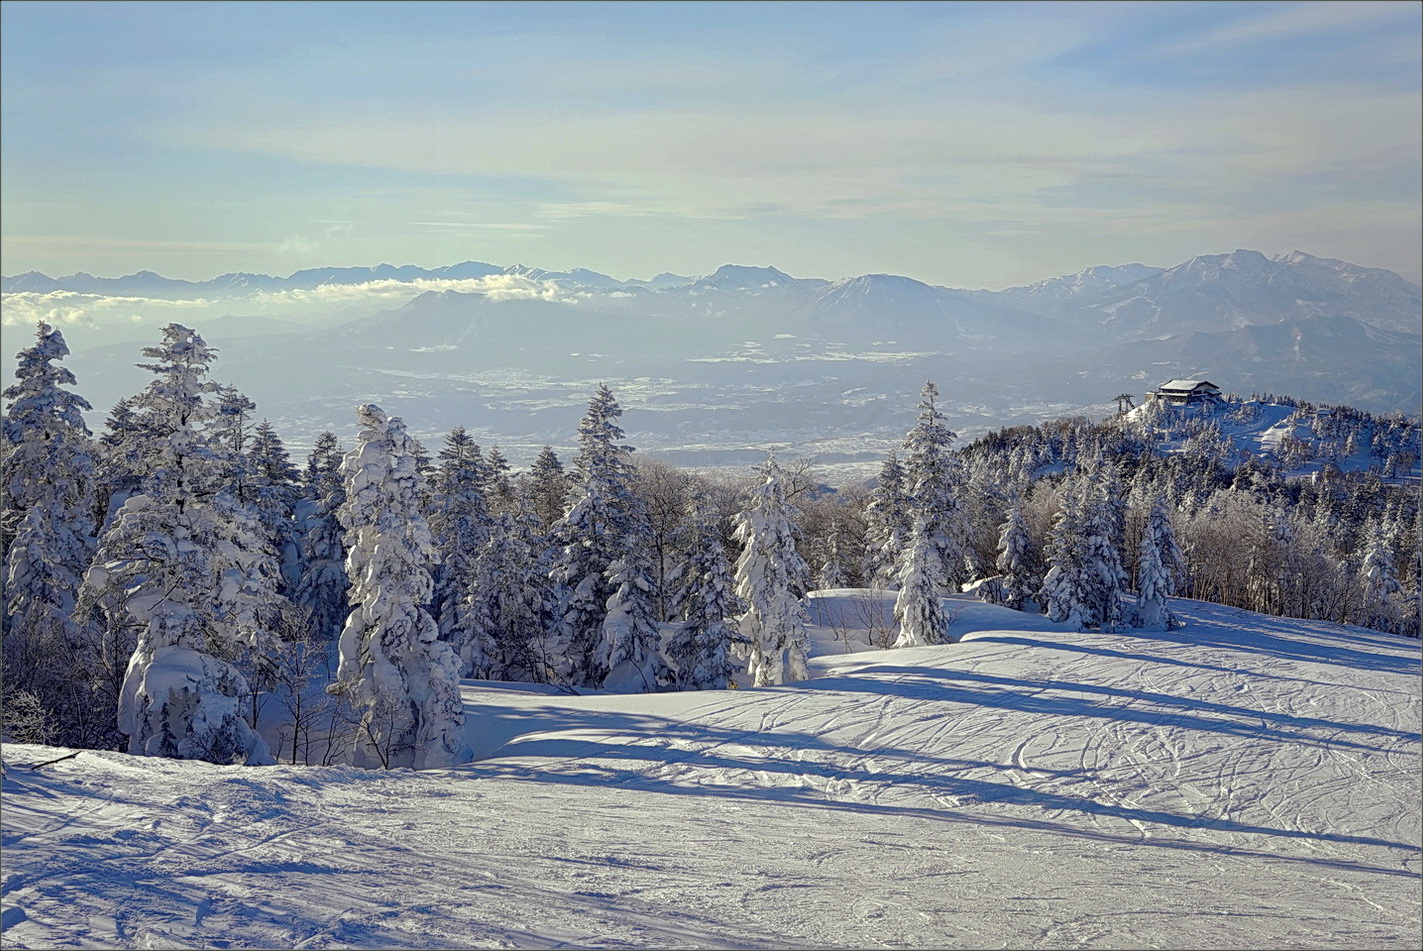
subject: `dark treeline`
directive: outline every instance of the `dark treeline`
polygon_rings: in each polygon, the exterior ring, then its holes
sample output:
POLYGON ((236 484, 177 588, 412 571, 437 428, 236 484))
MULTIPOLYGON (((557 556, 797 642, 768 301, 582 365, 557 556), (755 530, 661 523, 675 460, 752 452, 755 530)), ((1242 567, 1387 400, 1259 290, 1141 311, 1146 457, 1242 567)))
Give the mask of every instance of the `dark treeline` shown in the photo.
POLYGON ((1089 628, 1173 627, 1170 597, 1187 596, 1275 614, 1344 622, 1417 637, 1420 569, 1418 488, 1399 484, 1418 463, 1418 421, 1272 398, 1291 411, 1276 453, 1243 456, 1221 432, 1261 411, 1262 401, 1231 399, 1186 411, 1157 404, 1102 422, 1078 418, 999 431, 956 450, 931 383, 924 387, 916 426, 871 482, 827 487, 807 460, 736 476, 681 470, 627 447, 614 394, 600 387, 577 431, 578 453, 565 461, 548 447, 522 472, 458 427, 428 450, 376 405, 358 407, 355 444, 322 432, 305 462, 293 461, 278 434, 239 390, 208 378, 218 353, 190 329, 170 324, 159 345, 142 350, 151 385, 114 406, 97 438, 87 428, 61 334, 42 324, 4 397, 4 720, 10 739, 232 762, 346 762, 369 766, 438 766, 466 755, 458 679, 475 678, 630 691, 727 688, 740 670, 758 686, 806 677, 803 595, 812 588, 878 588, 896 592, 897 645, 937 643, 947 636, 939 593, 971 586, 981 598, 1089 628))

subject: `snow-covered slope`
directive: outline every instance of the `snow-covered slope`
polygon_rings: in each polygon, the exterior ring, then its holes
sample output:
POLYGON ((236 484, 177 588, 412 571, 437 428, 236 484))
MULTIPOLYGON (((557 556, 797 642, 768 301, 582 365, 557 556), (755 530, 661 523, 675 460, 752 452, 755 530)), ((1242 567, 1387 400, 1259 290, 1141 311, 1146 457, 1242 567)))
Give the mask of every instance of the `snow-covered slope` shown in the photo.
POLYGON ((1164 269, 1133 263, 1119 266, 1095 266, 1074 274, 1057 277, 996 292, 978 291, 981 296, 1037 313, 1056 315, 1067 311, 1084 301, 1089 301, 1121 287, 1160 274, 1164 269))
POLYGON ((1204 604, 1182 603, 1187 627, 1166 635, 1074 633, 1040 619, 969 601, 952 601, 959 644, 910 650, 836 653, 882 621, 885 607, 866 592, 838 591, 811 598, 819 647, 814 679, 796 686, 692 694, 575 697, 478 683, 465 686, 475 763, 446 771, 377 773, 343 768, 230 768, 90 752, 31 771, 65 751, 7 744, 3 820, 3 934, 6 947, 1178 947, 1417 947, 1419 930, 1419 650, 1416 642, 1334 625, 1275 619, 1204 604))
POLYGON ((825 287, 804 305, 802 315, 808 330, 845 339, 867 341, 894 339, 906 344, 921 340, 937 348, 958 348, 975 345, 990 344, 1012 350, 1041 346, 1046 340, 1067 338, 1068 328, 1053 319, 1018 309, 998 299, 988 299, 970 292, 926 284, 906 277, 884 274, 871 274, 837 281, 825 287))

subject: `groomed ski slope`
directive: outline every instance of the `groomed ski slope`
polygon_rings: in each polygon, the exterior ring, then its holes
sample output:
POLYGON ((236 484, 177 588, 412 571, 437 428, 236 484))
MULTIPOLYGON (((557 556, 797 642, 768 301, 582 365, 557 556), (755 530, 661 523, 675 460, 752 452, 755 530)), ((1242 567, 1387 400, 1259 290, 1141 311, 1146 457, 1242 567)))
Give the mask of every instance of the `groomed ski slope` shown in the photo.
MULTIPOLYGON (((90 752, 34 771, 24 767, 67 751, 8 744, 3 803, 4 947, 415 947, 1416 948, 1420 946, 1419 644, 1337 625, 1270 618, 1198 602, 1179 602, 1187 627, 1169 634, 1079 634, 1034 617, 965 600, 953 601, 959 645, 847 654, 829 626, 817 629, 816 679, 791 687, 649 696, 571 696, 474 683, 465 685, 476 763, 447 771, 378 773, 344 768, 226 767, 90 752)), ((854 614, 848 590, 815 598, 817 619, 854 614)))

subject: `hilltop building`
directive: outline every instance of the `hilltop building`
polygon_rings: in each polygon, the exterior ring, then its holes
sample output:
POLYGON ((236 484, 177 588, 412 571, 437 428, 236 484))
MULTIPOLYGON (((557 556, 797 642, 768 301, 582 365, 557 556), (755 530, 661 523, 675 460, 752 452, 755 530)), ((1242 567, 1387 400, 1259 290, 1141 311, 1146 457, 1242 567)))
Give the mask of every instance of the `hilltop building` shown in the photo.
POLYGON ((1219 401, 1222 397, 1220 388, 1205 380, 1178 380, 1168 381, 1159 385, 1156 389, 1148 393, 1148 399, 1159 399, 1178 404, 1192 404, 1219 401))

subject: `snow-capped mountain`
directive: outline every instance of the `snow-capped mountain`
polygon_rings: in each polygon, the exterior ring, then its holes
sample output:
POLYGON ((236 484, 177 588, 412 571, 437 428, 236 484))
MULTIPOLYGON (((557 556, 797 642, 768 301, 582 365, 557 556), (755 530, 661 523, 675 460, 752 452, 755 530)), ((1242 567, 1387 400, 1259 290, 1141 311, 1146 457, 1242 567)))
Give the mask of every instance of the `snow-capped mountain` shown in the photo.
POLYGON ((1418 333, 1423 325, 1421 288, 1384 269, 1367 268, 1297 252, 1270 258, 1257 251, 1240 249, 1228 254, 1199 256, 1162 272, 1081 300, 1076 308, 1059 312, 1089 328, 1094 326, 1118 339, 1165 337, 1194 331, 1211 332, 1313 316, 1350 317, 1387 330, 1418 333))
POLYGON ((926 284, 906 277, 884 274, 871 274, 832 282, 821 289, 803 307, 811 330, 862 340, 895 340, 910 346, 916 341, 933 340, 940 344, 988 343, 1016 348, 1026 342, 1064 335, 1068 329, 1057 320, 1010 307, 995 300, 983 300, 971 292, 926 284))
POLYGON ((1049 279, 1024 286, 1009 288, 998 292, 980 291, 979 295, 1036 313, 1057 315, 1119 288, 1160 274, 1164 269, 1134 263, 1120 266, 1095 266, 1074 274, 1049 279))

